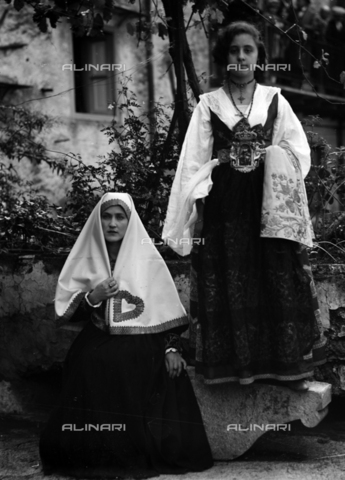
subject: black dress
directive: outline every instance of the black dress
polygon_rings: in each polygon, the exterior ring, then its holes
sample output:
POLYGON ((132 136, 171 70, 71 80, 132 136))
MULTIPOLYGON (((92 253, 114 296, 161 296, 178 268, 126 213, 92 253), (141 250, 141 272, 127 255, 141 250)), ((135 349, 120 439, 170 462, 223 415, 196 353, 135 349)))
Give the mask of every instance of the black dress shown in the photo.
POLYGON ((183 371, 179 377, 170 380, 165 365, 165 334, 109 335, 89 321, 72 345, 65 362, 63 387, 60 400, 41 435, 40 444, 40 453, 45 473, 60 473, 86 478, 147 478, 161 473, 172 474, 203 470, 211 467, 213 463, 199 408, 187 372, 183 371))
POLYGON ((277 94, 272 100, 265 125, 250 126, 245 119, 240 120, 231 131, 212 110, 211 121, 214 139, 214 158, 218 156, 221 162, 212 172, 213 185, 204 207, 203 243, 192 248, 192 280, 191 315, 199 320, 196 336, 196 373, 203 375, 206 383, 216 383, 232 381, 248 384, 258 379, 296 380, 312 376, 314 365, 324 363, 324 343, 320 331, 320 320, 317 316, 318 306, 306 250, 297 243, 282 239, 261 238, 260 235, 264 172, 264 162, 259 163, 257 168, 247 172, 239 171, 221 159, 229 152, 237 134, 245 129, 255 132, 257 141, 263 146, 271 145, 273 127, 277 112, 277 94))

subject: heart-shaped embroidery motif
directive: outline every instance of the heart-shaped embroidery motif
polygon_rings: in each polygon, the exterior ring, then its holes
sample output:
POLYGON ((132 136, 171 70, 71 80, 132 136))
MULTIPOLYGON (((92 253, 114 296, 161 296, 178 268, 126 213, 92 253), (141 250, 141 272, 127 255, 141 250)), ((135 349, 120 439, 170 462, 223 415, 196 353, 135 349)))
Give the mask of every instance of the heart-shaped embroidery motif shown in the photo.
POLYGON ((126 299, 124 298, 122 298, 121 311, 121 313, 126 313, 132 311, 136 309, 136 305, 132 303, 128 303, 126 299))
POLYGON ((114 322, 121 322, 134 319, 138 317, 143 313, 144 309, 144 304, 143 300, 139 297, 133 295, 129 292, 125 290, 120 290, 114 299, 113 303, 114 313, 114 322))

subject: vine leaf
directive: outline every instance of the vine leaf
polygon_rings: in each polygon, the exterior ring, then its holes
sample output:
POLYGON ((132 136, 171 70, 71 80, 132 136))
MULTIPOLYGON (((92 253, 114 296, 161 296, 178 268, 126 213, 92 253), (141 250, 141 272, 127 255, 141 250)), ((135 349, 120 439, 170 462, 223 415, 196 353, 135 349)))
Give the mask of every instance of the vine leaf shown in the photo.
POLYGON ((343 85, 344 90, 345 88, 345 71, 342 71, 340 75, 340 83, 344 84, 343 85))
POLYGON ((127 33, 132 36, 134 35, 136 30, 135 31, 135 27, 131 23, 127 23, 126 27, 127 29, 127 33))
POLYGON ((168 31, 166 27, 163 23, 158 23, 158 33, 159 37, 160 37, 164 40, 166 35, 168 35, 168 31))
MULTIPOLYGON (((13 5, 16 10, 19 11, 20 11, 24 6, 25 5, 24 0, 14 0, 14 1, 13 5)), ((6 2, 9 3, 11 2, 6 2)))

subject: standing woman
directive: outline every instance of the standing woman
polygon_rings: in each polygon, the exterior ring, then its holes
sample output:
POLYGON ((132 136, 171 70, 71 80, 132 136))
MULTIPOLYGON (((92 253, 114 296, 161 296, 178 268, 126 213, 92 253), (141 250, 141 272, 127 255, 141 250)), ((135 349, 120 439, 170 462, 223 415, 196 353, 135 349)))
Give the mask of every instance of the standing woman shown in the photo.
POLYGON ((310 150, 302 126, 278 88, 259 85, 254 76, 256 64, 265 65, 265 48, 256 27, 246 22, 236 22, 229 25, 219 37, 214 52, 215 61, 228 69, 224 86, 215 91, 201 95, 189 125, 171 192, 163 237, 181 256, 191 253, 193 238, 191 288, 191 316, 196 325, 196 373, 202 375, 206 383, 238 382, 246 385, 261 379, 276 379, 296 390, 306 391, 308 386, 305 380, 313 375, 314 366, 324 363, 324 344, 316 295, 305 246, 312 246, 312 231, 303 179, 310 169, 310 150))
POLYGON ((85 478, 146 478, 163 473, 171 474, 203 470, 212 466, 212 459, 197 402, 185 368, 186 364, 180 354, 179 333, 185 329, 188 321, 173 281, 164 261, 152 243, 136 211, 131 196, 124 193, 106 193, 95 207, 67 259, 58 281, 55 302, 55 308, 59 325, 70 323, 71 327, 80 321, 86 325, 72 345, 66 360, 61 397, 41 436, 40 451, 44 473, 60 473, 85 478))

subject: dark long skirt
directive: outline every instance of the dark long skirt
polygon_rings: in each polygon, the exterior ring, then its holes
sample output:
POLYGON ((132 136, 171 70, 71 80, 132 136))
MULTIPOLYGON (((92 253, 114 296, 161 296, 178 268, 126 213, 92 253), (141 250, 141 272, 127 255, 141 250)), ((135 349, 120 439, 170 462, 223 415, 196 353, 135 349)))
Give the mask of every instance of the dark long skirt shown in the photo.
POLYGON ((221 164, 212 171, 213 187, 205 202, 203 237, 205 243, 192 250, 192 276, 196 285, 192 286, 191 314, 198 319, 196 338, 196 373, 203 375, 206 383, 237 381, 244 384, 250 383, 257 379, 296 380, 312 376, 314 365, 324 363, 324 339, 320 330, 320 321, 316 295, 305 248, 290 240, 260 238, 260 227, 263 184, 263 164, 251 172, 243 173, 230 168, 229 164, 221 164))
POLYGON ((93 325, 90 321, 74 342, 67 357, 64 373, 64 384, 59 404, 51 416, 41 436, 40 443, 40 453, 44 470, 48 473, 59 472, 81 477, 146 478, 162 473, 172 474, 203 470, 212 467, 212 458, 198 405, 188 375, 184 370, 178 378, 170 379, 165 367, 164 334, 122 335, 108 335, 93 325))

